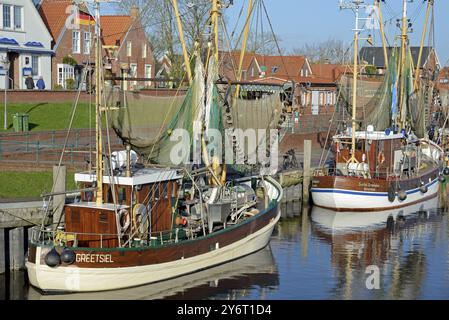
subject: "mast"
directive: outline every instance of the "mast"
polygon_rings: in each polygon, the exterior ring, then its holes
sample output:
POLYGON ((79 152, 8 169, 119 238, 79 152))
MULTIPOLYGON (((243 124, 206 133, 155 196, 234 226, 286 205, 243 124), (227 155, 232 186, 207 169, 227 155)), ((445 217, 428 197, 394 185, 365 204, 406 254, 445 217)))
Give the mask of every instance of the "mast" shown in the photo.
POLYGON ((212 21, 214 28, 214 33, 215 53, 215 57, 217 64, 219 60, 219 17, 220 13, 219 10, 220 0, 212 0, 212 13, 211 11, 212 17, 212 21))
POLYGON ((172 0, 172 4, 174 8, 175 12, 179 36, 183 53, 184 61, 185 64, 189 82, 189 84, 192 84, 192 78, 193 80, 192 74, 189 57, 186 47, 183 29, 182 24, 180 17, 179 10, 177 2, 177 0, 172 0))
MULTIPOLYGON (((238 68, 237 73, 237 81, 241 81, 242 75, 242 71, 244 59, 245 53, 246 55, 247 42, 249 34, 250 24, 250 20, 253 8, 253 0, 249 0, 248 6, 247 15, 244 28, 244 33, 240 55, 238 68)), ((238 97, 240 89, 240 85, 237 85, 235 95, 235 100, 238 97)))
POLYGON ((379 23, 381 36, 383 48, 384 58, 385 63, 385 67, 389 66, 388 65, 388 56, 386 40, 384 26, 383 21, 383 17, 381 7, 380 0, 376 0, 375 3, 375 4, 377 7, 378 11, 379 23))
POLYGON ((434 4, 434 0, 428 0, 428 2, 426 12, 425 21, 423 30, 421 38, 420 48, 415 72, 414 87, 416 91, 418 88, 418 81, 419 75, 422 56, 425 38, 426 38, 427 28, 430 12, 434 4))
POLYGON ((348 161, 348 163, 357 163, 356 154, 356 137, 355 139, 356 131, 356 122, 357 100, 357 87, 358 65, 358 48, 359 34, 362 29, 359 29, 359 12, 361 7, 366 7, 363 0, 354 0, 350 3, 345 3, 341 0, 340 1, 340 9, 352 9, 355 14, 355 18, 354 41, 353 75, 352 104, 352 132, 351 153, 351 157, 348 161))
POLYGON ((96 30, 95 62, 96 91, 95 99, 96 113, 96 181, 97 185, 96 198, 96 203, 100 206, 103 202, 103 162, 102 145, 101 122, 101 81, 101 75, 100 75, 102 66, 101 51, 101 39, 100 16, 100 5, 98 0, 95 0, 95 8, 96 30))
POLYGON ((401 61, 399 70, 400 80, 400 86, 398 89, 400 90, 399 95, 399 101, 400 119, 399 123, 400 127, 399 129, 404 129, 406 122, 406 108, 403 108, 406 82, 404 70, 405 68, 406 59, 407 43, 408 37, 407 32, 408 28, 407 19, 407 0, 403 0, 402 21, 401 45, 401 61))

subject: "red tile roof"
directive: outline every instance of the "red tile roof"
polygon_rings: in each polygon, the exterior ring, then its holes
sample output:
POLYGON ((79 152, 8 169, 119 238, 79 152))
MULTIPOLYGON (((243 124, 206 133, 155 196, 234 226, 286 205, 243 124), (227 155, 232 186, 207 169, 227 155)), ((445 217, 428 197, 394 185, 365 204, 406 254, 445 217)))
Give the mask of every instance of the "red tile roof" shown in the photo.
POLYGON ((323 63, 325 64, 313 64, 311 65, 313 77, 316 77, 318 81, 319 80, 327 80, 330 82, 334 82, 338 81, 338 80, 342 74, 348 73, 350 68, 344 65, 336 64, 327 64, 323 63))
POLYGON ((265 67, 265 77, 273 77, 291 80, 300 75, 300 72, 306 62, 306 58, 303 56, 264 56, 260 55, 255 57, 260 68, 265 67))
MULTIPOLYGON (((221 75, 225 77, 226 79, 231 80, 236 80, 236 74, 239 66, 240 58, 241 51, 234 51, 230 52, 220 52, 220 65, 221 75)), ((258 55, 247 52, 244 56, 242 67, 242 71, 247 71, 253 58, 258 55)))
POLYGON ((113 46, 117 44, 118 41, 121 44, 133 22, 131 16, 127 15, 106 15, 100 17, 100 21, 101 25, 103 42, 105 45, 109 45, 113 46))
MULTIPOLYGON (((68 7, 73 4, 73 0, 61 0, 57 1, 51 0, 41 0, 38 10, 42 18, 54 41, 56 42, 64 28, 66 21, 70 14, 68 7), (69 13, 66 12, 69 11, 69 13)), ((82 13, 88 14, 88 9, 83 5, 79 5, 80 11, 82 13)))
POLYGON ((42 0, 42 1, 39 7, 39 12, 53 39, 56 42, 59 36, 63 29, 66 20, 69 15, 66 11, 68 6, 72 5, 72 1, 68 0, 66 1, 62 0, 57 2, 49 0, 42 0))

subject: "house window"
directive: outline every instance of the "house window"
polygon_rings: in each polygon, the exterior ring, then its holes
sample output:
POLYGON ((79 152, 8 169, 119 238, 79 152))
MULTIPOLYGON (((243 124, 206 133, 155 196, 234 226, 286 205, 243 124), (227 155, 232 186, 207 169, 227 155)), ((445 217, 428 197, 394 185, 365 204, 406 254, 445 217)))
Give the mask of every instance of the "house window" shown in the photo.
POLYGON ((130 57, 132 56, 132 43, 131 41, 127 41, 126 52, 127 52, 127 56, 130 57))
POLYGON ((255 67, 251 68, 251 77, 254 77, 255 72, 254 68, 255 67))
POLYGON ((68 78, 69 79, 74 79, 74 67, 70 65, 66 64, 58 64, 57 66, 58 72, 58 76, 57 83, 64 88, 66 88, 68 78))
POLYGON ((73 31, 72 34, 72 52, 75 53, 80 53, 80 32, 78 31, 73 31))
POLYGON ((32 75, 34 76, 38 76, 39 74, 39 56, 35 55, 33 55, 31 59, 32 69, 32 75))
POLYGON ((22 7, 18 6, 14 6, 14 28, 17 30, 22 30, 22 7))
POLYGON ((11 27, 11 5, 5 5, 7 4, 3 5, 3 28, 6 29, 10 29, 11 27))
POLYGON ((302 78, 304 75, 304 71, 305 70, 301 69, 301 73, 300 74, 302 78))
POLYGON ((84 54, 90 54, 91 50, 91 33, 89 32, 84 32, 84 45, 83 43, 84 50, 84 54))
POLYGON ((147 45, 146 43, 142 45, 142 57, 143 59, 147 58, 147 45))
POLYGON ((307 68, 305 71, 305 77, 308 77, 309 74, 307 68))
MULTIPOLYGON (((136 78, 137 76, 137 64, 131 64, 130 67, 130 77, 132 78, 136 78)), ((137 81, 134 81, 132 82, 134 86, 137 85, 137 81)))
MULTIPOLYGON (((152 76, 152 65, 150 65, 146 64, 145 67, 145 78, 151 78, 152 76)), ((147 81, 146 84, 146 86, 150 86, 152 85, 151 81, 147 81)))

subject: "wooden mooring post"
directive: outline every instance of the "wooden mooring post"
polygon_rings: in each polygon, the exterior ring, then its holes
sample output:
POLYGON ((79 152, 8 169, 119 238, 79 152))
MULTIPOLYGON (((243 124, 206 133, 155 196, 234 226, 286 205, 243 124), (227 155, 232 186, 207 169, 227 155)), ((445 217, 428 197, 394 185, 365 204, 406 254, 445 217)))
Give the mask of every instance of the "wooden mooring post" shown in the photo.
MULTIPOLYGON (((54 188, 53 192, 66 192, 66 166, 53 166, 53 178, 54 188)), ((61 194, 53 196, 53 223, 63 222, 63 217, 61 217, 66 198, 65 194, 61 194)))
POLYGON ((6 256, 5 233, 4 229, 0 229, 0 274, 2 274, 6 272, 6 256))
POLYGON ((309 201, 309 192, 311 177, 311 157, 312 153, 311 149, 312 143, 311 145, 311 140, 304 140, 303 171, 303 194, 302 201, 303 205, 308 205, 309 201))

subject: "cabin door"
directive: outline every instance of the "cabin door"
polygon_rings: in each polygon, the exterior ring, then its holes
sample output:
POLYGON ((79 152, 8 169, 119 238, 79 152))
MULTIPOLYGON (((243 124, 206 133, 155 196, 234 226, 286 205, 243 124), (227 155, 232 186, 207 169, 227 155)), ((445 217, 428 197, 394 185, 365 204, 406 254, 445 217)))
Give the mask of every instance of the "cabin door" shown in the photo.
POLYGON ((153 186, 152 189, 153 189, 151 211, 151 232, 154 233, 166 231, 170 231, 172 226, 172 208, 171 197, 173 190, 173 182, 164 182, 153 186))

